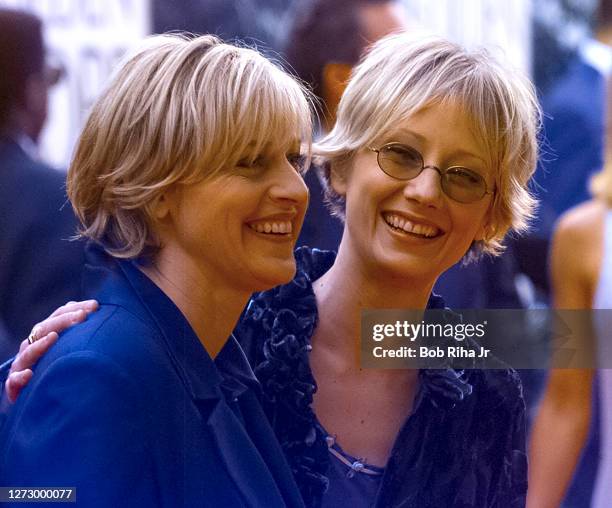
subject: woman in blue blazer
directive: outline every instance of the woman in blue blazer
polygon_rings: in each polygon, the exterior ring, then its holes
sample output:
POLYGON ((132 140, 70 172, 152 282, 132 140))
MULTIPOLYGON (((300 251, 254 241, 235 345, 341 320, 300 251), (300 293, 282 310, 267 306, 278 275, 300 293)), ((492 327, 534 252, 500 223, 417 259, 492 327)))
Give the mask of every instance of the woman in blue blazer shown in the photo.
POLYGON ((68 173, 68 194, 82 224, 81 235, 91 240, 85 279, 86 293, 100 301, 100 310, 82 326, 72 329, 37 365, 37 376, 9 412, 0 437, 0 477, 2 486, 74 488, 81 506, 154 506, 269 507, 302 506, 301 498, 279 446, 258 402, 259 387, 241 349, 231 333, 251 293, 290 281, 296 271, 293 250, 307 203, 307 191, 299 172, 301 143, 309 147, 311 127, 310 109, 302 88, 288 75, 254 51, 228 45, 211 36, 188 39, 175 36, 157 36, 127 60, 92 109, 68 173))

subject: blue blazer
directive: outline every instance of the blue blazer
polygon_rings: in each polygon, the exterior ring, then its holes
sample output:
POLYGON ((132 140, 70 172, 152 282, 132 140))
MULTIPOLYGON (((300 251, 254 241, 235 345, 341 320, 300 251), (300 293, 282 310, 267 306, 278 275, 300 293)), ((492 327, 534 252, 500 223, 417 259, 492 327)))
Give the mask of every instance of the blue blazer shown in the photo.
POLYGON ((62 337, 36 367, 36 375, 9 413, 0 437, 0 485, 5 486, 39 486, 76 487, 77 503, 88 507, 155 506, 179 507, 265 507, 304 506, 290 471, 258 400, 259 387, 241 349, 233 337, 213 362, 181 313, 168 297, 130 262, 114 260, 96 249, 93 253, 93 264, 86 268, 85 288, 99 287, 88 294, 101 302, 101 309, 62 337))

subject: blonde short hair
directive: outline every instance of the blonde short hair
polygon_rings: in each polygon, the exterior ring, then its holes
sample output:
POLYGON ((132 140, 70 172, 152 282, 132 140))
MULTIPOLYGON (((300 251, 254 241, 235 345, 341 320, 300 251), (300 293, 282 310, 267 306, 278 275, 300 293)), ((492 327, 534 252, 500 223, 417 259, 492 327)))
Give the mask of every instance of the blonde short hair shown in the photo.
POLYGON ((453 101, 462 106, 473 121, 476 134, 490 154, 491 167, 495 168, 495 194, 485 240, 474 242, 466 259, 477 257, 481 252, 496 254, 503 250, 501 242, 509 228, 519 232, 527 228, 528 219, 532 217, 536 203, 527 186, 535 169, 538 155, 537 138, 541 123, 541 115, 533 85, 518 73, 502 66, 483 50, 469 52, 460 46, 442 39, 429 37, 416 40, 405 34, 395 34, 382 39, 373 46, 353 72, 338 108, 337 121, 332 131, 313 147, 314 152, 322 163, 320 173, 330 208, 335 215, 344 218, 345 199, 336 193, 330 183, 331 168, 344 170, 355 153, 378 142, 390 134, 403 119, 432 104, 453 101))
POLYGON ((141 48, 127 58, 93 108, 82 132, 68 175, 68 194, 82 225, 80 234, 101 244, 114 257, 131 258, 154 254, 159 247, 153 226, 152 208, 158 198, 172 185, 195 183, 213 175, 221 169, 234 167, 246 150, 257 152, 267 145, 284 146, 299 140, 310 150, 312 123, 310 104, 301 85, 281 69, 254 50, 227 44, 213 36, 192 37, 175 35, 162 35, 149 38, 141 48))

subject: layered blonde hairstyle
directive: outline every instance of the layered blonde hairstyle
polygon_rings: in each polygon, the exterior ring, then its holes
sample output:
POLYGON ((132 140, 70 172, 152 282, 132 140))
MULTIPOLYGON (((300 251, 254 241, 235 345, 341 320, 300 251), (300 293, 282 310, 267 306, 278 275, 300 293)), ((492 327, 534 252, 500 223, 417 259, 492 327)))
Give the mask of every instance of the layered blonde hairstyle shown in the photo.
POLYGON ((498 254, 503 248, 501 241, 510 228, 520 233, 527 228, 528 221, 533 215, 536 203, 528 188, 528 183, 535 169, 538 155, 537 138, 541 123, 541 115, 534 88, 528 80, 517 72, 502 66, 484 50, 469 52, 460 46, 439 38, 428 37, 417 40, 405 34, 395 34, 382 39, 373 46, 354 70, 338 107, 336 124, 330 133, 314 146, 314 152, 320 162, 321 178, 332 213, 344 220, 345 200, 331 186, 331 171, 346 171, 353 156, 359 151, 378 144, 392 134, 403 121, 423 108, 449 101, 461 106, 472 121, 475 135, 488 152, 496 189, 485 239, 473 244, 466 259, 475 258, 481 253, 498 254))
POLYGON ((265 146, 286 146, 300 140, 309 151, 312 131, 311 105, 302 86, 279 67, 254 50, 226 44, 213 36, 194 37, 174 35, 162 35, 149 38, 143 46, 125 60, 104 92, 94 105, 80 137, 68 174, 68 194, 82 226, 80 234, 101 244, 112 257, 131 258, 154 254, 159 247, 152 217, 153 206, 161 195, 173 185, 197 183, 223 170, 231 170, 246 153, 257 153, 265 146))

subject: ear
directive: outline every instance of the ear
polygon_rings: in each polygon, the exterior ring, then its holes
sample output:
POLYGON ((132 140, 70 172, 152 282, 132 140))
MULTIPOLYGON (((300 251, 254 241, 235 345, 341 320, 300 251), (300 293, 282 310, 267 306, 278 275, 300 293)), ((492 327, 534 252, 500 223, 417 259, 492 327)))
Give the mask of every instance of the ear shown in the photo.
POLYGON ((169 190, 158 197, 155 201, 150 204, 152 217, 158 222, 162 222, 168 218, 171 212, 172 204, 173 200, 171 195, 173 191, 169 190))
POLYGON ((350 76, 352 70, 352 66, 342 63, 329 62, 323 67, 321 89, 322 87, 322 97, 324 102, 327 107, 330 116, 327 120, 330 128, 335 122, 337 108, 350 76))

